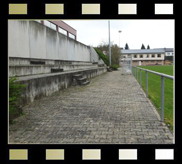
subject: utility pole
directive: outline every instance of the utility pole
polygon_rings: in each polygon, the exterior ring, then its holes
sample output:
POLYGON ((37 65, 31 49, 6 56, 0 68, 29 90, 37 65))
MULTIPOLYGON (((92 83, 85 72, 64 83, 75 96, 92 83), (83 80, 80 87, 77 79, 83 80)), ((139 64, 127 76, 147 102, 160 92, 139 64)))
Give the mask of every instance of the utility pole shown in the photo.
POLYGON ((118 33, 119 31, 119 49, 120 47, 120 33, 123 31, 119 30, 118 33))
POLYGON ((111 51, 110 38, 110 21, 108 21, 109 31, 109 66, 111 66, 111 51))

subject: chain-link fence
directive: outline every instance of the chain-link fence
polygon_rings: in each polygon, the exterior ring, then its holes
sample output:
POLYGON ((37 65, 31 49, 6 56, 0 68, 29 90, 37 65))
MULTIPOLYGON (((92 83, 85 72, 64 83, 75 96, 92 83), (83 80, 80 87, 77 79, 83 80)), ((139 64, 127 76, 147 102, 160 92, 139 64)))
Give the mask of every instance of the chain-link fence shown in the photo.
POLYGON ((132 56, 128 56, 124 58, 123 57, 122 68, 122 73, 123 75, 128 74, 132 74, 132 56))

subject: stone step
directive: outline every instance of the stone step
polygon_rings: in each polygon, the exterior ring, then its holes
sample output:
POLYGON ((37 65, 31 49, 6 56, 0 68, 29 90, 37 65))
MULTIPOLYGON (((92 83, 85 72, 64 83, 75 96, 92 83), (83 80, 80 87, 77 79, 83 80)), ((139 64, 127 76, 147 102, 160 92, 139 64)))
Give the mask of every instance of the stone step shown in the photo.
POLYGON ((82 82, 81 85, 86 85, 90 83, 89 81, 84 81, 86 82, 82 82))
POLYGON ((80 81, 85 81, 87 79, 83 77, 76 80, 80 81))
POLYGON ((51 73, 62 72, 63 72, 63 69, 61 68, 51 68, 51 73))
POLYGON ((87 81, 87 79, 83 77, 78 79, 77 78, 77 82, 79 85, 83 85, 81 84, 87 81))
POLYGON ((77 75, 73 75, 73 77, 81 77, 83 75, 81 74, 75 74, 77 75))
POLYGON ((75 74, 77 75, 73 75, 73 85, 76 85, 76 83, 80 85, 85 85, 91 83, 88 81, 87 80, 85 77, 81 77, 84 75, 80 74, 75 74), (75 80, 76 80, 76 81, 75 82, 75 80))

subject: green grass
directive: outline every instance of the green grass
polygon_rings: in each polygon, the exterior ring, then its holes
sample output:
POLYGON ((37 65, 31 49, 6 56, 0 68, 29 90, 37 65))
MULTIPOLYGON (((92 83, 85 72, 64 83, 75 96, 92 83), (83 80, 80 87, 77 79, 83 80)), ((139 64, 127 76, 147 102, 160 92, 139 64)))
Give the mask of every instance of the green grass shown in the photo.
MULTIPOLYGON (((165 78, 164 79, 164 119, 165 123, 170 125, 170 130, 173 131, 173 80, 165 78)), ((159 76, 148 72, 148 96, 149 98, 155 106, 160 115, 161 115, 161 77, 159 76)), ((164 66, 141 66, 142 68, 158 72, 173 76, 173 65, 168 65, 164 66)), ((145 80, 146 78, 145 73, 146 72, 142 71, 142 87, 146 93, 146 84, 145 80)), ((138 82, 140 82, 140 73, 138 70, 138 82)))

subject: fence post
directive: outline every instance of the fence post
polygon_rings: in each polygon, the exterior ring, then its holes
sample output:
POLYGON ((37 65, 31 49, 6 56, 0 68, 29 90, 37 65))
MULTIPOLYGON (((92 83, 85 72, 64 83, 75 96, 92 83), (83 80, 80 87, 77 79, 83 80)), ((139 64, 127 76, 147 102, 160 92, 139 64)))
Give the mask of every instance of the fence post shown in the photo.
POLYGON ((140 85, 142 88, 142 82, 141 78, 142 76, 142 72, 140 68, 140 85))
POLYGON ((148 97, 148 71, 146 71, 146 97, 148 97))
POLYGON ((161 120, 163 123, 164 119, 164 76, 161 76, 161 120))
POLYGON ((137 83, 138 81, 138 67, 137 69, 137 83))

